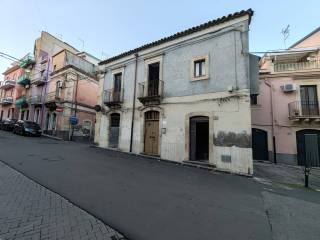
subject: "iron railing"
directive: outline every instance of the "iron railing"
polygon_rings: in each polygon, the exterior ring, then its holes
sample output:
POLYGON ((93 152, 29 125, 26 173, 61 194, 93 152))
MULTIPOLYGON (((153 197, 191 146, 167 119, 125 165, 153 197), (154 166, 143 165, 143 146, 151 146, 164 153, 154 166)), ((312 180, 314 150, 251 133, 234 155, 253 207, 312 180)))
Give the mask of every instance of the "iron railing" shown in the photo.
POLYGON ((14 87, 16 83, 14 80, 5 80, 5 82, 4 80, 0 86, 0 89, 2 89, 6 90, 14 87))
POLYGON ((274 66, 274 72, 279 72, 294 71, 305 70, 316 69, 320 68, 320 61, 311 61, 307 62, 303 62, 287 63, 275 63, 274 66))
POLYGON ((162 97, 163 95, 164 83, 162 80, 158 80, 158 81, 147 82, 143 82, 138 84, 138 98, 158 97, 162 97))
POLYGON ((57 95, 57 92, 50 92, 46 95, 45 100, 45 102, 54 102, 62 99, 61 98, 61 97, 57 95))
POLYGON ((319 106, 319 102, 317 101, 296 101, 288 104, 289 110, 289 116, 290 118, 309 117, 319 117, 320 115, 319 106))
POLYGON ((9 96, 1 98, 1 104, 3 105, 12 104, 13 102, 13 98, 9 96))
POLYGON ((40 77, 36 77, 38 78, 31 79, 31 84, 37 85, 37 86, 41 85, 45 83, 47 79, 46 76, 42 76, 40 77))
POLYGON ((113 104, 119 104, 123 102, 123 89, 109 89, 104 91, 104 102, 106 105, 113 104))
POLYGON ((41 95, 36 95, 29 97, 27 100, 28 103, 32 105, 36 105, 39 104, 37 105, 41 104, 41 95))

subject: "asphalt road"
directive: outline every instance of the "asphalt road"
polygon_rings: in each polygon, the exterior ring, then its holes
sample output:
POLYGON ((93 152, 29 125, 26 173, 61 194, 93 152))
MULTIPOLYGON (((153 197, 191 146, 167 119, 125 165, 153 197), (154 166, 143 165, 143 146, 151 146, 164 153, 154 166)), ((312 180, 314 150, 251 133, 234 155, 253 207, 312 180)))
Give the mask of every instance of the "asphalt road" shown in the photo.
POLYGON ((218 173, 159 161, 112 151, 94 148, 82 144, 58 141, 45 138, 27 138, 0 131, 0 160, 6 163, 42 185, 61 195, 122 233, 130 240, 200 240, 251 239, 268 240, 272 239, 271 226, 264 208, 263 195, 263 185, 250 178, 218 173))

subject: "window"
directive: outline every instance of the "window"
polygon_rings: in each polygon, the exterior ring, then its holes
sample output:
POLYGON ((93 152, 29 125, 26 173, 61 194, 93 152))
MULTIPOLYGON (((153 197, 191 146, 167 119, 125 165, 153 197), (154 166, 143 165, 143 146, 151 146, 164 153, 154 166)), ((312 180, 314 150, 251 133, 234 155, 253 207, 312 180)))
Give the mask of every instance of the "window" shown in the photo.
POLYGON ((200 59, 202 60, 195 61, 194 64, 195 65, 194 68, 194 76, 195 78, 204 76, 206 75, 205 66, 205 59, 200 59))
POLYGON ((61 81, 57 81, 56 84, 56 97, 58 98, 62 97, 60 96, 61 94, 61 90, 62 82, 61 81))
POLYGON ((160 67, 160 63, 158 62, 151 64, 148 67, 148 96, 155 96, 159 95, 159 79, 160 73, 159 75, 160 67))
POLYGON ((121 87, 122 73, 118 73, 114 75, 114 90, 115 92, 119 92, 121 91, 121 87))
POLYGON ((250 97, 250 101, 251 105, 257 105, 257 96, 259 95, 255 94, 251 94, 250 97))
POLYGON ((204 80, 209 78, 208 69, 209 62, 208 59, 209 59, 208 55, 204 55, 206 56, 201 56, 193 58, 192 62, 191 63, 191 76, 192 80, 204 80))

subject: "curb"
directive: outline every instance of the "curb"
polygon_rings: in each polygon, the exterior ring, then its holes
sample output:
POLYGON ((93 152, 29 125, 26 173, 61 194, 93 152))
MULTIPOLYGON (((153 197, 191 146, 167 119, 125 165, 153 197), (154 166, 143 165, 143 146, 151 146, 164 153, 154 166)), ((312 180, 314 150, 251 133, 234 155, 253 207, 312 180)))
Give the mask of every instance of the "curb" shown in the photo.
POLYGON ((61 138, 57 137, 46 134, 43 134, 42 132, 42 136, 48 138, 61 141, 65 141, 61 138))
POLYGON ((106 151, 111 151, 118 152, 124 154, 133 155, 138 157, 142 157, 148 159, 152 159, 156 160, 160 162, 165 162, 171 164, 178 165, 200 169, 208 171, 217 172, 227 174, 240 176, 249 178, 253 178, 253 175, 246 174, 242 173, 234 173, 227 170, 216 168, 188 162, 182 161, 184 162, 179 162, 171 160, 161 158, 156 156, 152 156, 130 152, 126 152, 119 150, 121 149, 105 148, 101 147, 94 144, 89 145, 90 148, 95 148, 106 151))

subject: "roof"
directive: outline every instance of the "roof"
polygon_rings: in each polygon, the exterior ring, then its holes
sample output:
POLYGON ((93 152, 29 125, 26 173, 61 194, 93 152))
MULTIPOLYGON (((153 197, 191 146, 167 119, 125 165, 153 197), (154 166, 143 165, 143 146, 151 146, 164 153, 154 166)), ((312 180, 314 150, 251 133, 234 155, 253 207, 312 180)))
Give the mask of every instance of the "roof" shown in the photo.
POLYGON ((19 69, 21 67, 17 64, 14 65, 6 69, 6 70, 1 74, 6 75, 10 73, 19 69))
POLYGON ((59 41, 64 44, 68 46, 74 50, 75 52, 79 52, 79 50, 78 50, 74 47, 68 43, 60 39, 53 35, 48 32, 44 31, 40 32, 43 34, 46 34, 58 41, 59 41))
POLYGON ((126 56, 137 53, 137 52, 171 41, 203 30, 222 23, 244 16, 249 15, 249 24, 254 13, 252 9, 250 8, 251 9, 244 10, 218 18, 197 26, 188 29, 180 32, 178 32, 172 35, 153 42, 143 45, 139 47, 122 53, 113 57, 112 57, 100 62, 99 65, 101 65, 106 64, 119 59, 126 56))
POLYGON ((288 48, 292 48, 299 44, 305 40, 313 35, 319 31, 320 31, 320 27, 317 28, 307 35, 295 43, 291 46, 288 48))

